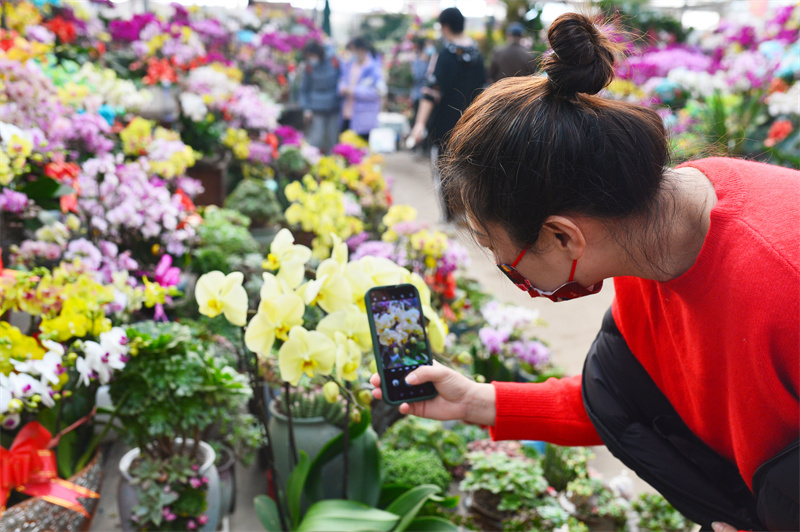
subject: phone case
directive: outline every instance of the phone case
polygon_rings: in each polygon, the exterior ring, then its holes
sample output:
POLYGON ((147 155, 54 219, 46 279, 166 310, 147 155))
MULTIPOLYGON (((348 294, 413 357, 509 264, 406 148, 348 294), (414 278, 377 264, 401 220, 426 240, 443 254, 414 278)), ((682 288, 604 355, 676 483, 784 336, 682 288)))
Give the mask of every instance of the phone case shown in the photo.
MULTIPOLYGON (((400 284, 374 287, 368 290, 365 295, 365 304, 373 345, 373 353, 378 371, 381 378, 381 389, 383 393, 383 399, 387 404, 396 405, 427 400, 434 398, 437 394, 435 390, 432 394, 396 401, 390 399, 387 387, 387 383, 375 325, 371 302, 371 292, 389 288, 395 288, 412 289, 416 297, 417 301, 420 301, 419 293, 415 286, 408 284, 400 284)), ((423 334, 428 350, 428 365, 432 365, 432 356, 430 350, 430 345, 425 327, 423 325, 423 334)), ((418 310, 422 313, 421 303, 418 310)))

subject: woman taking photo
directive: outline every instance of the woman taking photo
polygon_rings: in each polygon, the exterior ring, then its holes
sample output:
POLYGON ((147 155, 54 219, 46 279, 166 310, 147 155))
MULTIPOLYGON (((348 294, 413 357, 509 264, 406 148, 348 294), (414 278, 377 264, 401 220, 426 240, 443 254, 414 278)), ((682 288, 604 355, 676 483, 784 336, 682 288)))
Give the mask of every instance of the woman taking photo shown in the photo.
POLYGON ((433 382, 439 393, 435 400, 401 405, 401 412, 437 419, 459 419, 491 427, 492 438, 543 440, 562 445, 604 445, 690 519, 708 529, 800 530, 798 511, 800 407, 800 171, 727 158, 704 159, 669 168, 668 136, 656 112, 634 104, 606 99, 595 95, 613 79, 616 48, 584 15, 565 14, 553 23, 547 36, 554 51, 542 61, 546 77, 506 78, 488 88, 466 111, 452 133, 442 167, 445 196, 454 214, 464 219, 476 241, 491 252, 503 274, 531 296, 563 301, 599 292, 605 279, 614 278, 615 297, 586 359, 582 375, 535 384, 500 383, 480 384, 441 365, 418 368, 407 377, 409 384, 433 382))

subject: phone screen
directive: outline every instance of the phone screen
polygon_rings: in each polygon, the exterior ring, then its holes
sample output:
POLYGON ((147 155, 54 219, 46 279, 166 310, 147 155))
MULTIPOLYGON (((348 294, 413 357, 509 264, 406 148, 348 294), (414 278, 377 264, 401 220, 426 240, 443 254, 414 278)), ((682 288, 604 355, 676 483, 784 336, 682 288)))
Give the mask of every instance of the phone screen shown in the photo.
POLYGON ((432 398, 437 394, 431 382, 409 387, 405 382, 405 376, 419 366, 432 364, 432 358, 428 341, 424 326, 424 320, 418 292, 412 284, 376 287, 368 292, 370 322, 376 359, 381 376, 384 395, 387 401, 392 404, 417 401, 432 398))

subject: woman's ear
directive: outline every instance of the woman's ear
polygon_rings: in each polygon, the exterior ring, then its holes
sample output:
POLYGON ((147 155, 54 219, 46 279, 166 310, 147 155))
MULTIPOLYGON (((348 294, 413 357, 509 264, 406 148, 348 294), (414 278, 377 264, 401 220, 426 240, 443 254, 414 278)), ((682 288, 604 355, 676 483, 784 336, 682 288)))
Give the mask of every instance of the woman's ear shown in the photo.
POLYGON ((543 225, 541 232, 546 235, 552 246, 567 254, 570 260, 575 260, 581 257, 586 247, 586 238, 580 226, 571 218, 560 216, 549 216, 543 225))

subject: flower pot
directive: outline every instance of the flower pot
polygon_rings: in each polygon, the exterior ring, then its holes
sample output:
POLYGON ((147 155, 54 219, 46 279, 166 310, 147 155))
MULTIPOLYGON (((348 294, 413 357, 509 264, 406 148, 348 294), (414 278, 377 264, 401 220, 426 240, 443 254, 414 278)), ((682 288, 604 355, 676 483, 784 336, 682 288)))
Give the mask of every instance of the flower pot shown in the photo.
MULTIPOLYGON (((312 462, 324 445, 334 437, 342 433, 342 429, 330 424, 323 417, 305 418, 298 418, 292 417, 292 422, 294 430, 297 451, 305 451, 312 462)), ((292 467, 290 456, 288 418, 277 410, 274 400, 269 406, 270 413, 269 428, 272 439, 272 446, 276 464, 276 469, 284 489, 292 467)), ((324 466, 322 472, 323 497, 327 499, 342 498, 342 483, 344 472, 344 461, 341 454, 324 466)), ((351 465, 363 456, 364 450, 358 439, 350 442, 350 448, 348 454, 351 465)), ((350 478, 361 473, 351 468, 350 478)), ((366 430, 372 431, 372 427, 366 430)))
POLYGON ((479 530, 492 531, 499 531, 503 530, 503 520, 507 517, 508 513, 497 509, 501 499, 500 495, 491 493, 487 490, 481 489, 468 494, 468 500, 467 505, 475 519, 476 525, 479 525, 479 530))
MULTIPOLYGON (((201 440, 199 447, 202 458, 202 463, 198 470, 198 476, 205 476, 209 479, 206 497, 207 507, 205 513, 208 517, 208 521, 196 530, 206 532, 212 532, 216 531, 221 518, 221 508, 220 481, 218 471, 215 465, 216 454, 211 446, 201 440)), ((138 499, 135 485, 131 484, 133 478, 129 471, 134 460, 139 457, 140 452, 139 448, 134 448, 126 453, 120 461, 119 468, 121 475, 118 490, 118 506, 123 531, 134 531, 135 529, 129 518, 138 499)), ((188 439, 187 444, 192 445, 194 440, 188 439)), ((180 442, 180 438, 176 438, 176 442, 180 442)))
POLYGON ((228 448, 223 446, 220 450, 219 456, 217 460, 217 468, 220 482, 221 504, 221 512, 223 516, 233 513, 235 508, 236 496, 235 464, 236 460, 232 451, 228 448))
POLYGON ((195 205, 214 205, 222 207, 227 195, 228 168, 230 161, 230 155, 227 151, 223 156, 214 158, 204 157, 196 162, 193 166, 188 168, 186 175, 201 182, 204 189, 202 193, 198 194, 194 199, 195 205))
MULTIPOLYGON (((34 532, 55 530, 73 532, 79 531, 84 532, 88 531, 97 508, 99 499, 78 498, 80 502, 89 514, 89 518, 79 513, 61 506, 48 502, 38 497, 34 497, 7 508, 0 518, 0 531, 24 530, 34 532)), ((99 450, 93 458, 81 471, 70 477, 67 481, 99 493, 102 483, 102 458, 99 450)))

